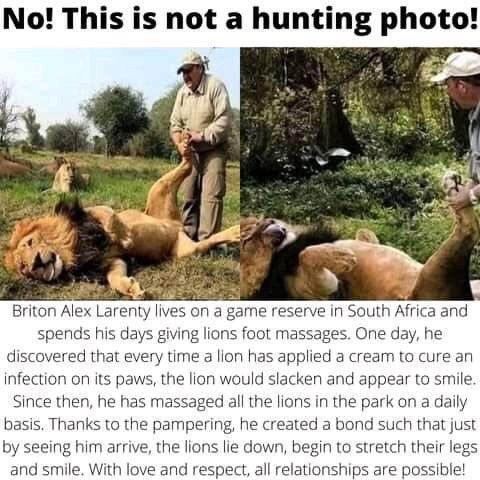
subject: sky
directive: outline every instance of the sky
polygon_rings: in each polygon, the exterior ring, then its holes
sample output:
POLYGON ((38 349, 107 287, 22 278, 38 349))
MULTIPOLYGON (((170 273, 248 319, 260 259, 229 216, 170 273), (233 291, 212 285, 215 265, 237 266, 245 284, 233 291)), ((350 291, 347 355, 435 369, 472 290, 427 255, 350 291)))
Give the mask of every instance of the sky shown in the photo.
MULTIPOLYGON (((14 104, 22 110, 29 106, 35 110, 42 132, 51 124, 63 122, 67 119, 84 120, 78 107, 95 93, 109 85, 116 84, 131 87, 143 93, 148 109, 174 85, 177 81, 181 81, 181 76, 177 76, 176 71, 188 49, 147 48, 111 49, 94 48, 76 49, 8 49, 0 49, 0 81, 5 81, 12 87, 14 104)), ((240 75, 239 48, 194 48, 200 53, 210 58, 210 72, 223 80, 229 92, 232 106, 239 108, 240 98, 240 75)))

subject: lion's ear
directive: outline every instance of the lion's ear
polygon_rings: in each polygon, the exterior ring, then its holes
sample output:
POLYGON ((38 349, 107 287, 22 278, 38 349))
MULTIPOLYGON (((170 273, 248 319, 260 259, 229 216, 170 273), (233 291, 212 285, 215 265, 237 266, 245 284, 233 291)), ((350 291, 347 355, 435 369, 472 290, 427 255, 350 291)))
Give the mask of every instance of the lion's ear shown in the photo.
POLYGON ((9 246, 11 250, 15 249, 22 238, 32 232, 35 227, 35 223, 34 219, 30 218, 26 218, 16 223, 10 240, 9 246))
POLYGON ((66 160, 65 159, 63 156, 55 156, 54 158, 55 166, 57 170, 64 164, 66 160))

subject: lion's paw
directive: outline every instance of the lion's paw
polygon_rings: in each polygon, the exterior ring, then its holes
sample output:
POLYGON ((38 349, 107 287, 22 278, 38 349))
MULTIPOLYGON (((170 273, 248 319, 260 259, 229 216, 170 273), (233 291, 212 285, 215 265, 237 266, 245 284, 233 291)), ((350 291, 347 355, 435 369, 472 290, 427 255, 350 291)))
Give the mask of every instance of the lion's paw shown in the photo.
POLYGON ((145 298, 145 292, 140 286, 138 282, 132 277, 130 277, 126 280, 129 282, 129 286, 127 287, 126 294, 127 295, 133 299, 137 300, 141 300, 145 298))
POLYGON ((241 234, 240 229, 240 225, 235 225, 235 226, 228 228, 225 232, 226 237, 226 241, 232 243, 239 243, 240 241, 240 236, 241 234))
POLYGON ((452 191, 458 191, 458 187, 462 185, 462 181, 461 176, 457 173, 453 171, 447 171, 444 175, 442 179, 442 187, 446 195, 452 194, 452 191))
POLYGON ((299 256, 299 260, 303 267, 313 271, 317 271, 323 268, 330 270, 333 274, 342 274, 351 271, 357 264, 357 258, 352 250, 344 248, 340 248, 330 244, 322 244, 308 247, 301 252, 299 256))

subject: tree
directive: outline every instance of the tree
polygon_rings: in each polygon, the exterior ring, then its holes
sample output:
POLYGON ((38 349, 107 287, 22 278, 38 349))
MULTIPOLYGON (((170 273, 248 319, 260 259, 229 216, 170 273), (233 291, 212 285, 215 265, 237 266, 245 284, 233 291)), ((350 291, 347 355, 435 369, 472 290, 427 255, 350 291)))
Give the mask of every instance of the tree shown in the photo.
POLYGON ((128 152, 131 156, 148 158, 161 157, 164 153, 164 146, 161 139, 156 130, 149 128, 143 132, 139 133, 132 137, 128 143, 128 152))
POLYGON ((2 80, 0 83, 0 147, 6 147, 8 149, 13 137, 21 130, 18 127, 19 113, 17 107, 11 103, 12 91, 12 87, 2 80))
POLYGON ((67 133, 71 147, 71 151, 76 152, 80 150, 84 150, 87 148, 89 131, 88 125, 83 122, 74 121, 70 119, 65 122, 64 127, 67 133))
POLYGON ((36 114, 33 108, 28 107, 22 115, 22 118, 25 124, 25 127, 27 131, 27 140, 30 145, 34 147, 43 147, 45 143, 45 139, 43 137, 40 133, 41 126, 36 120, 36 114))
POLYGON ((110 86, 103 90, 97 93, 84 104, 81 107, 87 119, 91 121, 98 130, 104 135, 106 143, 106 156, 112 156, 117 152, 136 134, 146 129, 149 123, 146 106, 142 93, 135 91, 129 87, 124 87, 118 86, 110 86))
POLYGON ((167 158, 171 158, 176 151, 172 142, 170 139, 170 116, 172 112, 178 89, 180 88, 180 83, 177 83, 170 88, 165 95, 160 98, 153 104, 150 115, 151 125, 152 130, 156 132, 163 146, 163 150, 162 155, 167 158))
POLYGON ((46 140, 47 148, 51 150, 55 150, 61 152, 75 152, 85 150, 88 145, 88 126, 82 122, 76 122, 70 119, 63 123, 55 124, 48 127, 46 140))

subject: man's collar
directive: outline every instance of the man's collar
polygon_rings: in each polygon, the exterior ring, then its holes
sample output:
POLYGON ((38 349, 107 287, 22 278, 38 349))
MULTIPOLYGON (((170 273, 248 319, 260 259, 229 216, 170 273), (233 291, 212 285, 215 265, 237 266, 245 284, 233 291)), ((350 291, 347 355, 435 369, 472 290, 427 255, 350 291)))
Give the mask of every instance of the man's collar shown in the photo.
POLYGON ((195 94, 202 95, 205 93, 206 85, 206 74, 205 71, 202 75, 202 77, 198 86, 196 90, 194 91, 193 92, 190 88, 186 87, 188 94, 195 94))
POLYGON ((480 100, 479 102, 475 108, 470 111, 469 115, 470 121, 480 121, 480 100))

